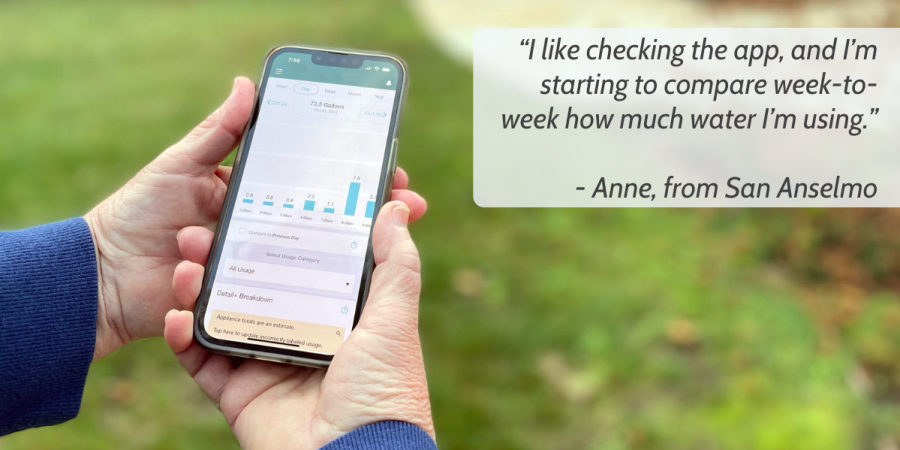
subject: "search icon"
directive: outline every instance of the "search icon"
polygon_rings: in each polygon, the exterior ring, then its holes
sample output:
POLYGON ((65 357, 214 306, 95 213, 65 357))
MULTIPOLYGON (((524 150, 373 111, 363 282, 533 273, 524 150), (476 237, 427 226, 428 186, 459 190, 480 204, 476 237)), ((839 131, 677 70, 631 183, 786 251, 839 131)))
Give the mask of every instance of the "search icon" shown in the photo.
POLYGON ((341 336, 341 334, 340 330, 338 330, 335 332, 337 336, 341 336))

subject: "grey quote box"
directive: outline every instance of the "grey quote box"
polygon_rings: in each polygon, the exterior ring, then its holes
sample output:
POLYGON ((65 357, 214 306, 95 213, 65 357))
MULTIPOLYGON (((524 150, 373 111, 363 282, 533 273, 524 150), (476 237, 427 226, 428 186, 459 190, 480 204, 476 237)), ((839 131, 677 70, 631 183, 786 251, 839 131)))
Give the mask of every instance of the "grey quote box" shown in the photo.
POLYGON ((474 39, 474 201, 484 207, 900 207, 900 117, 898 113, 900 65, 899 29, 481 29, 474 39))

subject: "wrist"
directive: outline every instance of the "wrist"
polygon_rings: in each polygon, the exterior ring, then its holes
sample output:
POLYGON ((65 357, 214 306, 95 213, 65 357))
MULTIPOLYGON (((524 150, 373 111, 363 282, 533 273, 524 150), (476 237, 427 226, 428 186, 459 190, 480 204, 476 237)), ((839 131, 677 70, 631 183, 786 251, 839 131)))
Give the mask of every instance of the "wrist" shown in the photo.
POLYGON ((93 359, 96 360, 114 351, 128 342, 127 333, 124 329, 121 302, 119 298, 119 289, 116 282, 115 265, 111 258, 112 252, 104 233, 103 222, 100 218, 101 203, 84 216, 93 237, 97 267, 97 277, 98 283, 97 298, 98 306, 97 310, 96 339, 93 359))

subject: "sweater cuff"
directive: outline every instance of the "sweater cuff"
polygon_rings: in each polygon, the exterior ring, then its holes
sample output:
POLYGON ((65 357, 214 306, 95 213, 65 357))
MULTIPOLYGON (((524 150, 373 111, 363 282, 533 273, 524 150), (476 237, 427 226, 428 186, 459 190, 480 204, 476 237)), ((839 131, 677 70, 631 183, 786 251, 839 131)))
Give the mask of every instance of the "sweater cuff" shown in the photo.
POLYGON ((392 450, 396 449, 405 450, 436 450, 437 446, 433 439, 421 428, 409 423, 397 421, 385 421, 371 424, 358 428, 342 436, 321 448, 321 450, 392 450))
POLYGON ((52 425, 74 418, 79 410, 83 388, 95 346, 98 290, 96 258, 93 240, 87 224, 81 217, 23 230, 0 233, 0 380, 0 435, 34 427, 52 425))

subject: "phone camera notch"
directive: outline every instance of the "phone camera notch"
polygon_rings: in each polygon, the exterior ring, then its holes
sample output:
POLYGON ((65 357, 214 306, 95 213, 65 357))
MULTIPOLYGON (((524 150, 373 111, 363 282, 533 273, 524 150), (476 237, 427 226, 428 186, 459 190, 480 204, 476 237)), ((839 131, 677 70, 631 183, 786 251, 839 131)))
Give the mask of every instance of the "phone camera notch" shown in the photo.
POLYGON ((317 65, 332 66, 357 69, 362 67, 364 61, 356 55, 351 55, 347 53, 323 51, 317 51, 312 53, 311 61, 317 65))

